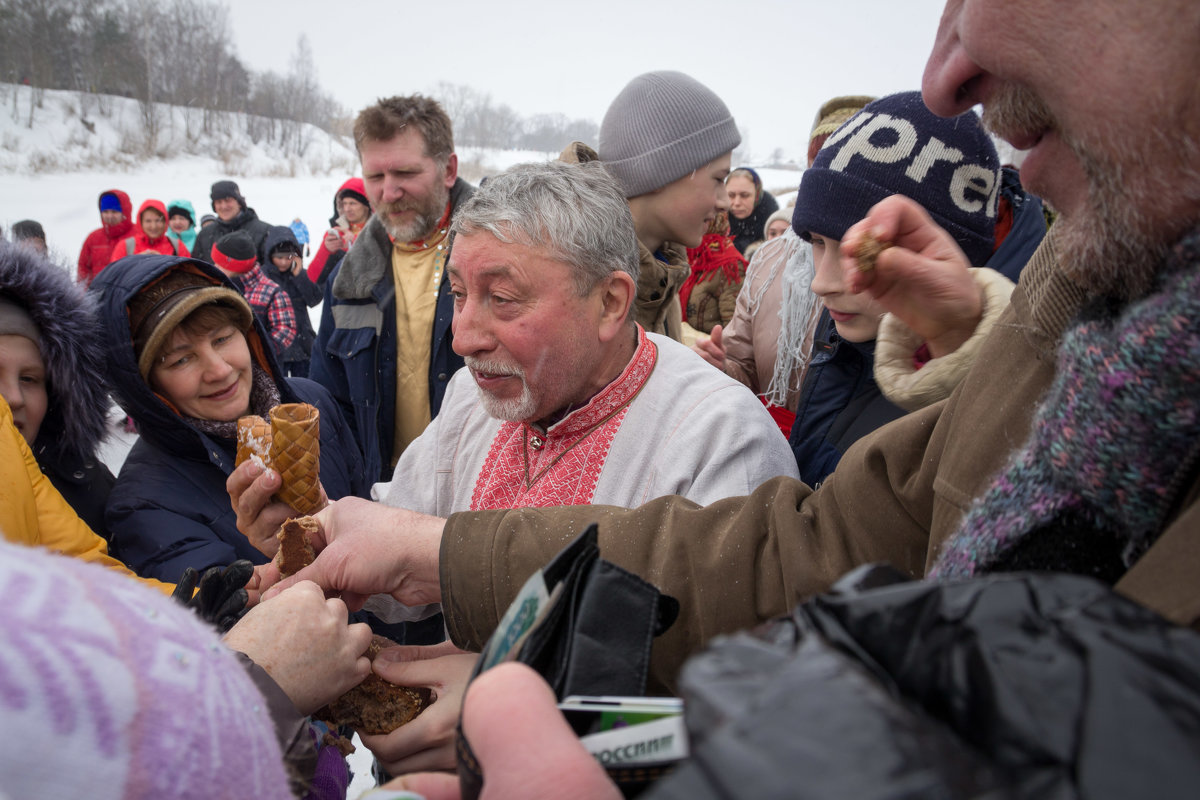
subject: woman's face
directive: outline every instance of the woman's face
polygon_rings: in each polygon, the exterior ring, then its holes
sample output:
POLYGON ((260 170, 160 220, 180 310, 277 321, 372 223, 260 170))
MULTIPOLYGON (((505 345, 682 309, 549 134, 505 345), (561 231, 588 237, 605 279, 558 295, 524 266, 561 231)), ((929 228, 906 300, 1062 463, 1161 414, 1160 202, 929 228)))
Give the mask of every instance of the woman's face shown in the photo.
POLYGON ((166 398, 181 414, 199 419, 228 422, 248 414, 252 381, 251 354, 244 334, 232 324, 226 324, 206 333, 191 333, 181 326, 172 331, 167 347, 151 369, 150 386, 166 398))
POLYGON ((729 213, 738 219, 745 219, 751 215, 756 204, 755 187, 753 181, 743 175, 733 175, 726 181, 726 188, 729 198, 729 213))
POLYGON ((782 236, 790 224, 787 220, 778 219, 771 222, 766 231, 766 238, 769 240, 782 236))
POLYGON ((153 240, 159 238, 165 234, 166 228, 166 217, 156 209, 148 208, 143 213, 141 219, 141 226, 148 239, 153 240))
POLYGON ((169 220, 169 226, 171 230, 178 234, 185 232, 191 228, 192 224, 189 218, 182 214, 173 214, 169 220))
POLYGON ((30 339, 20 335, 0 335, 0 393, 11 408, 15 425, 28 444, 33 445, 48 408, 48 393, 44 366, 38 345, 30 339))

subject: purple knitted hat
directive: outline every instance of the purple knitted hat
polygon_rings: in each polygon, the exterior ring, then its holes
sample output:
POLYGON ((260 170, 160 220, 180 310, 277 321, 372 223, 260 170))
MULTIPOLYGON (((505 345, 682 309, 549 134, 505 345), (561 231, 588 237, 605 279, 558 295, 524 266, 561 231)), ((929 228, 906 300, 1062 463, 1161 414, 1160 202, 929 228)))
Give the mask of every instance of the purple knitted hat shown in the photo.
POLYGON ((187 610, 142 584, 100 566, 33 548, 0 542, 0 716, 14 735, 0 753, 0 785, 7 797, 176 798, 254 797, 287 800, 291 795, 273 723, 263 698, 236 659, 213 631, 187 610))

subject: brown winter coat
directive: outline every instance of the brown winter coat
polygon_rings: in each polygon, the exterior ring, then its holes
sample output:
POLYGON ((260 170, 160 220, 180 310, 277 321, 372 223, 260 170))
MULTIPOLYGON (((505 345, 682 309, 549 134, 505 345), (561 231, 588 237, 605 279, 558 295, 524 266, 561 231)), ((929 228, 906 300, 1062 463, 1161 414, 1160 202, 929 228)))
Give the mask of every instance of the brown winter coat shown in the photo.
POLYGON ((667 262, 659 261, 639 240, 638 244, 640 267, 637 295, 634 306, 635 320, 647 331, 666 335, 677 341, 682 341, 682 311, 679 299, 679 289, 690 273, 685 248, 681 245, 668 242, 662 245, 659 252, 667 258, 667 262))
MULTIPOLYGON (((730 498, 702 508, 676 497, 661 498, 633 511, 594 507, 457 513, 448 520, 440 549, 442 594, 449 632, 459 646, 479 648, 527 576, 546 562, 590 520, 599 520, 602 556, 644 576, 683 604, 678 622, 654 644, 650 689, 672 689, 680 664, 715 635, 745 628, 784 612, 860 563, 887 561, 915 577, 923 575, 974 499, 982 493, 1012 450, 1025 442, 1034 411, 1053 378, 1059 340, 1085 298, 1081 290, 1055 270, 1054 237, 1049 235, 1024 272, 1011 301, 965 380, 946 401, 903 417, 855 443, 817 493, 796 480, 773 479, 747 498, 730 498)), ((1178 623, 1195 627, 1200 619, 1200 507, 1196 475, 1187 475, 1178 511, 1155 544, 1116 585, 1117 590, 1178 623)))

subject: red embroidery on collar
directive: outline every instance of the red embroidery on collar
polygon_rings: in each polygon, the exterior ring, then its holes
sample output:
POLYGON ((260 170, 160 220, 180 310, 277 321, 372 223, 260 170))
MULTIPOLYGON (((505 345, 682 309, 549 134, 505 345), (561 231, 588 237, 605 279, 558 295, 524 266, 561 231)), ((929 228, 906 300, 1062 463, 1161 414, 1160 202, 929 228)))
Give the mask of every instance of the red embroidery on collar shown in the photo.
POLYGON ((504 422, 496 435, 474 487, 471 510, 585 504, 590 503, 613 440, 631 403, 644 386, 656 365, 657 349, 638 325, 638 348, 623 372, 583 407, 571 413, 543 434, 523 423, 504 422), (540 446, 531 443, 534 436, 543 442, 540 446))

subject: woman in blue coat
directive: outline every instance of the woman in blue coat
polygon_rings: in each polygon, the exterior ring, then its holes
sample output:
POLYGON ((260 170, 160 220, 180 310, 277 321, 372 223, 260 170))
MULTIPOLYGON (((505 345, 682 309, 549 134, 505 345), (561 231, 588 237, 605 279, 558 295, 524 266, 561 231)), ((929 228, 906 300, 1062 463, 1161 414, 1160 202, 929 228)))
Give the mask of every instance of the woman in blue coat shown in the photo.
POLYGON ((234 466, 237 418, 249 413, 264 415, 277 403, 307 402, 320 411, 320 480, 329 498, 368 496, 369 485, 362 468, 361 457, 338 406, 324 388, 306 379, 284 379, 265 333, 240 294, 216 268, 203 262, 173 256, 139 255, 112 263, 91 286, 99 295, 109 387, 116 400, 136 422, 140 436, 127 457, 105 509, 114 551, 138 574, 175 582, 187 566, 201 570, 245 557, 258 565, 268 560, 238 530, 225 483, 234 466))

